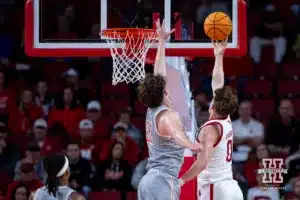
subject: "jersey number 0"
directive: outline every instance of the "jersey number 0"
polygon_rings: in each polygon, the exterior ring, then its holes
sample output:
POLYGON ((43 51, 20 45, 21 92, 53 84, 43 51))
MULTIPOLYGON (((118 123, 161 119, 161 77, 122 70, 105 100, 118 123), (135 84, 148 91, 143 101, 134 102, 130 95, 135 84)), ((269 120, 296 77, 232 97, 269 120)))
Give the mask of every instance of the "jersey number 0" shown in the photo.
POLYGON ((231 162, 232 160, 233 145, 232 140, 228 140, 227 143, 227 151, 226 160, 227 162, 231 162))

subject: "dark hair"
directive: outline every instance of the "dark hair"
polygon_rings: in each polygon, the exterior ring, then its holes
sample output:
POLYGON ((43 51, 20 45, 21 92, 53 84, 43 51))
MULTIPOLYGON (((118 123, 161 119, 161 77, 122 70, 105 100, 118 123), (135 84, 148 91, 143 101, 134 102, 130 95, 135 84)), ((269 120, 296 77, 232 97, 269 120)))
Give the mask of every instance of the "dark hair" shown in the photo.
MULTIPOLYGON (((33 91, 35 91, 30 87, 25 87, 25 88, 18 92, 18 97, 20 97, 16 99, 16 104, 22 109, 24 108, 23 101, 23 96, 25 91, 28 91, 32 93, 32 94, 33 95, 33 91)), ((32 96, 32 98, 34 97, 32 96)))
POLYGON ((68 149, 69 145, 78 145, 76 146, 80 147, 80 142, 76 140, 70 140, 67 144, 66 149, 68 149))
POLYGON ((146 106, 151 108, 155 108, 161 105, 163 101, 164 95, 164 91, 166 87, 167 82, 165 77, 161 75, 148 74, 140 85, 139 84, 138 91, 138 96, 141 102, 146 105, 146 106))
POLYGON ((63 167, 65 163, 65 156, 57 155, 52 155, 54 156, 49 156, 45 158, 43 162, 43 166, 47 174, 47 177, 46 184, 45 184, 49 194, 51 195, 51 194, 55 197, 56 197, 56 193, 58 189, 59 183, 59 178, 61 178, 56 176, 63 167))
POLYGON ((27 185, 22 183, 19 183, 13 190, 10 198, 11 200, 15 200, 15 196, 18 189, 21 188, 25 188, 26 190, 26 195, 27 199, 28 199, 30 195, 30 191, 27 185))
POLYGON ((216 113, 222 116, 226 116, 231 114, 234 113, 238 105, 238 99, 236 90, 232 88, 229 86, 225 86, 222 88, 216 89, 214 93, 215 93, 214 100, 213 98, 213 103, 216 113))
POLYGON ((74 91, 71 87, 67 87, 63 89, 63 90, 56 99, 55 101, 55 105, 56 109, 61 110, 63 110, 65 108, 64 99, 64 94, 65 90, 69 89, 72 93, 73 96, 71 104, 70 109, 74 109, 77 108, 76 99, 74 91))

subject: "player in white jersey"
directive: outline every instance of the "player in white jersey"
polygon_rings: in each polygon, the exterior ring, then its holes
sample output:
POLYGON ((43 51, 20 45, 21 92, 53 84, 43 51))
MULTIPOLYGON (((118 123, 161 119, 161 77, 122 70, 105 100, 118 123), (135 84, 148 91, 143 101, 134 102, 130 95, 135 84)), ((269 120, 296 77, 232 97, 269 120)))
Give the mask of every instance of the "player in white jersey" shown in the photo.
POLYGON ((236 91, 232 88, 228 86, 224 86, 223 57, 227 44, 227 40, 220 42, 213 42, 215 58, 215 63, 213 71, 212 80, 213 100, 209 110, 210 114, 209 121, 204 124, 199 130, 195 138, 199 141, 203 148, 203 152, 198 153, 197 159, 193 165, 185 175, 180 180, 181 185, 193 179, 199 174, 198 178, 198 182, 200 185, 200 200, 243 200, 243 195, 237 183, 233 178, 232 171, 233 134, 230 116, 236 109, 238 105, 238 99, 236 91))
POLYGON ((85 200, 84 196, 83 196, 75 191, 68 187, 68 182, 70 174, 68 157, 62 156, 49 156, 44 159, 43 164, 45 170, 47 174, 47 178, 45 186, 40 188, 34 193, 31 195, 30 200, 85 200))

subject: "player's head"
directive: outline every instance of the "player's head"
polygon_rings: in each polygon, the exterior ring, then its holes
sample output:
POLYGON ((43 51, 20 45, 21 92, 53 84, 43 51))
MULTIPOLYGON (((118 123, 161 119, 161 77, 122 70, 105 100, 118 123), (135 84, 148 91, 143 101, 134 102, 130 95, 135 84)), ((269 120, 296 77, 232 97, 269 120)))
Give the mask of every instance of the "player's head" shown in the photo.
POLYGON ((58 155, 53 155, 55 156, 50 156, 45 158, 43 162, 43 165, 45 170, 47 174, 47 179, 45 184, 49 194, 52 194, 55 198, 58 187, 64 183, 68 183, 68 180, 70 175, 69 166, 69 162, 67 157, 58 155))
POLYGON ((167 82, 165 77, 161 75, 148 74, 140 85, 139 84, 138 91, 138 96, 141 102, 150 108, 155 108, 163 104, 167 104, 168 105, 170 104, 170 100, 168 96, 168 92, 166 89, 166 84, 167 82))
POLYGON ((234 113, 238 105, 238 99, 236 90, 228 86, 224 86, 223 88, 216 89, 215 92, 212 105, 210 108, 210 114, 215 116, 222 117, 226 117, 231 114, 234 113))

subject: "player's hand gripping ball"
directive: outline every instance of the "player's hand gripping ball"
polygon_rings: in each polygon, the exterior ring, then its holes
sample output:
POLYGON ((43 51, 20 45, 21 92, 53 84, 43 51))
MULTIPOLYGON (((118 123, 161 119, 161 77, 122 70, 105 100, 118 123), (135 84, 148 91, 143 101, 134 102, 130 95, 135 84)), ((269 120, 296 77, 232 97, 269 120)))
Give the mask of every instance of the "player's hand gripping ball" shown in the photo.
POLYGON ((207 36, 212 40, 224 40, 231 34, 232 30, 232 22, 229 16, 222 12, 214 12, 207 17, 204 23, 204 30, 207 36))

